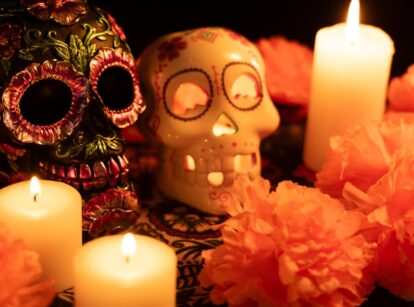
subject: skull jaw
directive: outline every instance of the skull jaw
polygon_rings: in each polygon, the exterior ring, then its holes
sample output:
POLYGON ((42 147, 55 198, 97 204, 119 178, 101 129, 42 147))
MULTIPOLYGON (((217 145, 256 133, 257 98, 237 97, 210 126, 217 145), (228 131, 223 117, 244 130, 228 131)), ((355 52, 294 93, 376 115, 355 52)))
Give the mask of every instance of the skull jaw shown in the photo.
POLYGON ((133 191, 133 186, 129 179, 129 168, 127 159, 123 154, 118 156, 108 157, 94 160, 90 162, 74 163, 63 165, 51 162, 53 160, 44 161, 40 161, 37 166, 37 173, 41 174, 42 178, 51 180, 60 181, 75 187, 81 194, 83 199, 86 200, 97 194, 112 188, 128 191, 133 191))
POLYGON ((20 157, 15 154, 20 152, 9 144, 10 153, 6 155, 5 153, 0 153, 0 170, 7 178, 0 177, 0 186, 5 186, 18 181, 29 179, 31 175, 36 175, 43 179, 63 182, 72 186, 80 192, 84 201, 88 200, 92 197, 109 189, 113 188, 126 191, 134 191, 134 186, 129 177, 129 166, 128 161, 123 152, 119 155, 115 155, 107 157, 102 156, 90 161, 77 162, 73 161, 64 163, 61 161, 53 159, 46 153, 42 151, 31 150, 30 152, 26 151, 20 157))
POLYGON ((195 182, 191 183, 180 175, 174 172, 174 166, 169 158, 171 156, 169 150, 163 152, 161 161, 160 170, 157 176, 157 185, 159 190, 165 195, 169 197, 208 214, 219 215, 223 215, 227 214, 226 210, 226 206, 231 199, 233 191, 233 183, 235 178, 239 175, 247 175, 251 181, 260 176, 261 171, 260 158, 259 150, 256 151, 257 163, 245 172, 235 172, 230 180, 226 180, 221 186, 214 186, 208 183, 203 185, 201 185, 195 182))

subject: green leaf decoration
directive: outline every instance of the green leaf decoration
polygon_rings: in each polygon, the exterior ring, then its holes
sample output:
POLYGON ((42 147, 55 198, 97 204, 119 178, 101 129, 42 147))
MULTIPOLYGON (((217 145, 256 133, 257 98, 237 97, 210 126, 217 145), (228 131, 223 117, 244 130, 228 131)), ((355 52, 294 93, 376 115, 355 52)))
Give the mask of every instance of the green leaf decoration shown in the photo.
POLYGON ((10 69, 11 66, 11 62, 10 58, 2 57, 1 58, 1 65, 6 76, 7 74, 8 76, 10 69))
POLYGON ((97 146, 99 151, 101 154, 105 154, 106 150, 106 145, 104 141, 102 140, 98 140, 97 142, 97 146))
POLYGON ((27 47, 22 53, 18 53, 19 57, 27 57, 28 60, 31 56, 33 59, 31 52, 36 50, 40 50, 43 54, 53 48, 61 59, 68 61, 70 60, 70 56, 67 44, 64 42, 56 38, 57 36, 56 31, 49 31, 44 33, 39 29, 28 29, 23 36, 25 42, 27 47))
POLYGON ((90 60, 94 55, 96 52, 96 44, 92 44, 87 48, 88 50, 88 56, 90 60))
POLYGON ((118 48, 120 45, 120 40, 119 36, 115 36, 113 42, 113 46, 114 48, 118 48))
POLYGON ((107 35, 113 36, 113 32, 111 29, 110 23, 102 11, 97 8, 94 8, 94 9, 100 17, 97 20, 98 24, 105 30, 101 31, 100 31, 90 25, 86 23, 84 23, 80 26, 86 31, 86 34, 84 38, 83 37, 83 42, 85 46, 90 46, 93 40, 96 39, 100 41, 106 41, 107 39, 107 35))
POLYGON ((79 145, 77 146, 72 144, 72 146, 67 146, 65 147, 61 145, 58 146, 55 152, 57 158, 64 160, 73 158, 80 154, 83 149, 83 145, 79 145))
POLYGON ((121 142, 115 139, 107 141, 107 144, 108 148, 112 149, 114 152, 118 152, 117 153, 122 151, 122 146, 121 142))
POLYGON ((88 54, 86 49, 84 45, 77 35, 71 34, 70 37, 69 47, 70 57, 70 61, 75 67, 78 71, 85 72, 88 60, 88 54))
POLYGON ((54 48, 56 51, 59 57, 66 61, 70 62, 70 57, 68 49, 60 46, 54 46, 54 48))
POLYGON ((18 49, 17 56, 21 59, 29 61, 33 61, 33 59, 34 59, 32 54, 30 53, 29 49, 20 49, 19 51, 18 49))
POLYGON ((91 157, 95 153, 97 149, 95 144, 93 142, 92 144, 88 144, 85 151, 85 158, 91 157))

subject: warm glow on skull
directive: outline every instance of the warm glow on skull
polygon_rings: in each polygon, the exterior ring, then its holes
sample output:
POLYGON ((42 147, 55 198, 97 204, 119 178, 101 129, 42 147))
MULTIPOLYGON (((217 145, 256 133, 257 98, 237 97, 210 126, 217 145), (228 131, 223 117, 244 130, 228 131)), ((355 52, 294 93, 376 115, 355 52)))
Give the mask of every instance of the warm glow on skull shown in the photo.
POLYGON ((238 174, 247 174, 252 180, 261 174, 259 146, 261 139, 273 132, 279 126, 279 115, 268 95, 265 84, 263 60, 254 45, 243 37, 229 30, 220 28, 203 28, 167 35, 157 40, 144 51, 139 63, 139 78, 145 101, 149 110, 149 126, 163 146, 158 182, 159 189, 168 196, 203 211, 216 214, 224 214, 223 205, 231 193, 233 181, 238 174))

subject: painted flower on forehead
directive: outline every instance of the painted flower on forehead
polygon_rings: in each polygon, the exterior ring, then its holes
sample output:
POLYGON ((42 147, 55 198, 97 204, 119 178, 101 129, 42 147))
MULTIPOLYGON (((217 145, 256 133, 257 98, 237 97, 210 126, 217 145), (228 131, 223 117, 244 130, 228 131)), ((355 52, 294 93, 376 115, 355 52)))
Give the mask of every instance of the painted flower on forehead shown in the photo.
POLYGON ((3 23, 5 24, 0 24, 0 56, 2 57, 9 58, 13 55, 15 51, 21 47, 21 33, 22 31, 20 27, 7 23, 3 23))
POLYGON ((75 69, 73 65, 67 62, 61 61, 48 60, 41 64, 33 63, 22 71, 14 75, 10 83, 3 93, 2 101, 3 103, 3 117, 5 125, 10 129, 18 140, 24 143, 49 144, 53 144, 67 137, 79 123, 84 109, 88 102, 88 86, 87 81, 84 76, 75 69), (51 109, 47 110, 39 110, 33 107, 29 99, 27 99, 26 92, 29 91, 36 93, 36 86, 42 82, 50 82, 50 88, 60 86, 68 95, 68 102, 59 101, 59 103, 66 104, 67 109, 62 105, 55 115, 52 122, 51 109), (63 114, 62 110, 67 112, 63 114))
POLYGON ((167 59, 170 61, 174 60, 175 58, 179 57, 180 51, 181 50, 183 50, 187 48, 187 42, 183 40, 183 37, 179 36, 177 36, 172 38, 172 39, 168 41, 164 41, 159 47, 159 53, 158 57, 159 61, 163 61, 167 59))
POLYGON ((124 42, 126 41, 126 37, 123 30, 121 26, 118 25, 114 17, 108 13, 107 12, 107 17, 112 29, 115 34, 115 35, 119 36, 122 41, 124 42))
POLYGON ((233 31, 229 30, 225 30, 225 31, 233 40, 238 41, 242 44, 246 46, 250 45, 250 42, 243 36, 233 31))
POLYGON ((42 20, 48 20, 52 19, 57 23, 63 25, 71 25, 75 23, 81 16, 87 13, 88 8, 86 0, 20 0, 21 4, 27 7, 28 12, 33 16, 38 18, 42 20))

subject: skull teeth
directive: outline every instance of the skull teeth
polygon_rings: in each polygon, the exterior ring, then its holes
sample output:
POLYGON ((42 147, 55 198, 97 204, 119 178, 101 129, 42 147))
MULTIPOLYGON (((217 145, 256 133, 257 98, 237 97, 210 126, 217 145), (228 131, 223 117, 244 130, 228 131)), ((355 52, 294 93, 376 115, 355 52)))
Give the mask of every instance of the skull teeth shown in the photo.
POLYGON ((71 179, 73 179, 77 178, 77 172, 78 174, 77 170, 74 166, 70 166, 68 169, 67 173, 67 177, 71 179))
POLYGON ((215 187, 232 185, 237 174, 246 174, 252 179, 256 178, 260 173, 260 169, 258 165, 257 153, 252 153, 248 154, 227 155, 220 157, 211 157, 207 158, 199 157, 194 157, 188 154, 182 155, 175 155, 173 159, 174 169, 173 174, 177 179, 191 184, 195 183, 200 186, 210 186, 215 187))
POLYGON ((88 179, 92 178, 92 173, 91 169, 88 164, 81 164, 80 167, 80 178, 83 179, 88 179))
POLYGON ((43 176, 50 179, 58 181, 62 181, 71 185, 78 189, 82 189, 85 191, 89 191, 93 189, 101 189, 108 186, 110 187, 114 187, 118 184, 123 184, 127 181, 129 172, 128 165, 128 161, 125 156, 119 156, 115 157, 111 157, 108 161, 96 161, 92 164, 83 163, 79 165, 63 166, 45 162, 39 162, 39 169, 43 176))
POLYGON ((115 160, 111 157, 111 158, 108 164, 108 171, 109 175, 115 175, 119 174, 120 170, 120 168, 115 160))

